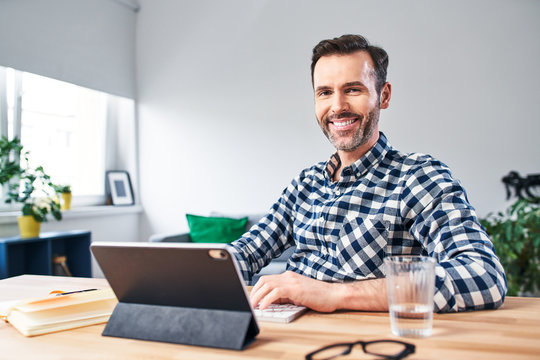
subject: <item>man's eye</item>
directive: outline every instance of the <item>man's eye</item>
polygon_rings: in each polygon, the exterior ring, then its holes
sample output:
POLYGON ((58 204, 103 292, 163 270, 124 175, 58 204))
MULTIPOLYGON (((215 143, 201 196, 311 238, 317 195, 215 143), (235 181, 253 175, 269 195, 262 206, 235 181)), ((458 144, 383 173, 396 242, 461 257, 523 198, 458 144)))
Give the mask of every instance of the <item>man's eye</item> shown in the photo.
POLYGON ((350 93, 354 93, 361 92, 361 89, 357 88, 348 88, 346 92, 350 93))
POLYGON ((324 91, 320 91, 318 95, 319 95, 319 97, 329 96, 331 93, 330 91, 326 90, 324 91))

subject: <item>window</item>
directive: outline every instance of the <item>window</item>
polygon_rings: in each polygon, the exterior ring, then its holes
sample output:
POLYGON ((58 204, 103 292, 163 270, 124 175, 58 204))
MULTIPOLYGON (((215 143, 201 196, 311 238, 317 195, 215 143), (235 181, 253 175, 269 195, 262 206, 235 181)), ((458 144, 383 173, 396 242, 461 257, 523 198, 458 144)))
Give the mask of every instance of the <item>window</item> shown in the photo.
POLYGON ((110 144, 116 141, 110 138, 109 132, 113 133, 118 121, 126 121, 118 118, 124 116, 126 106, 133 106, 133 101, 53 79, 0 66, 0 85, 4 90, 0 90, 0 118, 2 134, 8 138, 19 137, 25 150, 29 152, 29 159, 31 167, 41 165, 54 183, 71 185, 75 205, 105 204, 105 171, 108 164, 114 166, 116 160, 107 158, 118 153, 110 144))

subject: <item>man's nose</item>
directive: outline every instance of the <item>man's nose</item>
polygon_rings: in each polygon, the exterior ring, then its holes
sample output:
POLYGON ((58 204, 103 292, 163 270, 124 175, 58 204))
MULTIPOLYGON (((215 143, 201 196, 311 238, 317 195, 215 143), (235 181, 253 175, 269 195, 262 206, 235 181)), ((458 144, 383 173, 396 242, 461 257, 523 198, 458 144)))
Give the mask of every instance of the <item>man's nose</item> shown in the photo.
POLYGON ((336 93, 334 96, 331 109, 333 113, 338 114, 343 113, 341 112, 349 111, 349 106, 348 102, 346 98, 343 94, 336 93))

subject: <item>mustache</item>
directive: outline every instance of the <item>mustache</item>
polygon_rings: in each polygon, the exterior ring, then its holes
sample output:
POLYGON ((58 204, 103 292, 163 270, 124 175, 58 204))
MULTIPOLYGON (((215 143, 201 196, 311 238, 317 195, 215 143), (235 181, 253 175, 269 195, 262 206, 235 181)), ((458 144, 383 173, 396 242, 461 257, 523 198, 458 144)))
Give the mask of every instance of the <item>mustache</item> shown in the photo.
POLYGON ((325 118, 325 122, 332 122, 336 120, 337 119, 338 120, 344 118, 356 117, 357 118, 361 121, 363 120, 363 116, 362 115, 350 112, 341 112, 343 113, 329 115, 325 118))

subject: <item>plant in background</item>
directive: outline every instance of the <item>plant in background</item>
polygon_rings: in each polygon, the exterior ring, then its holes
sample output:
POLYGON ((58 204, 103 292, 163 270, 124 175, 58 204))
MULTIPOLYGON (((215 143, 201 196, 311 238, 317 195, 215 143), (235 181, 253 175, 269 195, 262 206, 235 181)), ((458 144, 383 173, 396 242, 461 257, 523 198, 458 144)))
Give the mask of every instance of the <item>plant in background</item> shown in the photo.
POLYGON ((61 220, 62 216, 55 185, 50 181, 50 177, 45 173, 43 167, 39 166, 34 169, 30 168, 26 168, 19 176, 19 182, 10 184, 9 187, 8 197, 6 203, 16 202, 22 204, 22 215, 31 215, 38 222, 42 222, 47 221, 46 215, 50 213, 56 220, 61 220))
POLYGON ((61 194, 64 193, 71 193, 71 186, 69 185, 54 185, 54 188, 56 192, 61 194))
POLYGON ((534 203, 528 200, 520 198, 503 212, 496 214, 490 214, 480 221, 490 236, 495 248, 496 253, 500 260, 506 272, 508 287, 508 295, 514 296, 533 293, 540 289, 540 204, 534 203))
POLYGON ((0 139, 0 186, 7 184, 13 179, 21 174, 22 170, 20 166, 20 160, 22 149, 19 139, 8 140, 4 135, 0 139))
POLYGON ((33 198, 23 204, 22 211, 22 215, 30 215, 38 222, 43 222, 47 221, 46 215, 50 212, 56 220, 62 220, 62 215, 60 209, 60 205, 57 200, 49 198, 33 198))
POLYGON ((70 210, 71 208, 71 199, 72 201, 71 186, 69 185, 54 185, 54 188, 57 193, 60 194, 61 198, 61 210, 70 210))
POLYGON ((55 185, 51 182, 49 177, 41 166, 32 169, 28 164, 28 152, 23 152, 23 147, 17 137, 10 141, 5 137, 0 137, 0 185, 3 186, 7 184, 5 203, 22 203, 22 215, 31 215, 36 221, 41 222, 47 221, 46 215, 50 213, 57 220, 61 220, 62 216, 55 185))

